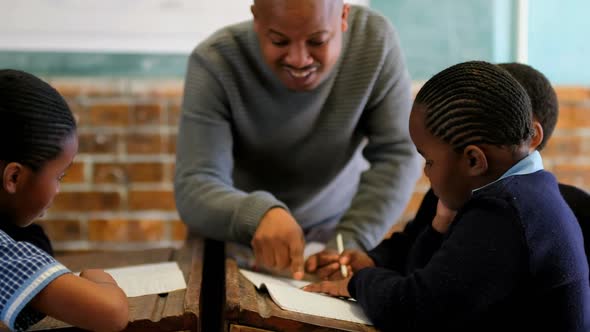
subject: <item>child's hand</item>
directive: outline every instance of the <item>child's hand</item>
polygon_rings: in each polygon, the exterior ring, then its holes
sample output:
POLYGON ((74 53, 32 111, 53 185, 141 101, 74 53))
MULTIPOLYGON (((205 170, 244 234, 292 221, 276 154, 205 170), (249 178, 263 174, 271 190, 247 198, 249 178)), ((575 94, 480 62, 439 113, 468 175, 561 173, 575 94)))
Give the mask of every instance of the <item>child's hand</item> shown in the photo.
POLYGON ((117 285, 116 281, 113 279, 111 275, 104 271, 99 269, 85 269, 87 270, 83 270, 80 274, 80 277, 87 279, 96 283, 108 283, 112 284, 117 285))
POLYGON ((441 200, 438 200, 436 214, 432 222, 432 226, 438 233, 445 234, 448 230, 454 219, 457 213, 455 210, 452 210, 445 206, 441 200))
POLYGON ((330 281, 324 281, 317 283, 310 284, 304 287, 303 286, 303 290, 311 292, 322 293, 327 294, 331 296, 338 297, 350 297, 347 287, 349 282, 351 278, 351 274, 350 276, 342 280, 330 281))
POLYGON ((306 261, 306 270, 311 273, 316 273, 320 279, 329 280, 339 280, 344 278, 341 273, 340 269, 340 265, 345 265, 350 272, 355 272, 363 268, 375 266, 373 261, 365 252, 358 250, 346 250, 339 256, 335 250, 330 250, 328 249, 312 256, 306 261))

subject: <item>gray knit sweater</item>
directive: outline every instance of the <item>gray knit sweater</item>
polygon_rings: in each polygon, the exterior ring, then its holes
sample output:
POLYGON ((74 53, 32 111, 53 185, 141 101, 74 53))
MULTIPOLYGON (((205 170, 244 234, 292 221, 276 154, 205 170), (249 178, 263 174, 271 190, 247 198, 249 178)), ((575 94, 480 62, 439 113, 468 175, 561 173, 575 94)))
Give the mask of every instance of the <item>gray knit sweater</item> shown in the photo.
POLYGON ((330 76, 313 91, 297 92, 286 89, 265 64, 260 52, 258 41, 251 21, 223 28, 196 47, 189 59, 178 139, 175 184, 176 203, 181 217, 191 230, 212 238, 249 244, 261 218, 270 208, 278 206, 288 209, 305 232, 338 219, 336 230, 342 233, 346 246, 370 249, 377 245, 404 210, 420 171, 418 160, 408 132, 408 121, 411 104, 410 80, 394 30, 384 17, 366 8, 352 6, 349 17, 349 30, 344 33, 342 53, 330 76))

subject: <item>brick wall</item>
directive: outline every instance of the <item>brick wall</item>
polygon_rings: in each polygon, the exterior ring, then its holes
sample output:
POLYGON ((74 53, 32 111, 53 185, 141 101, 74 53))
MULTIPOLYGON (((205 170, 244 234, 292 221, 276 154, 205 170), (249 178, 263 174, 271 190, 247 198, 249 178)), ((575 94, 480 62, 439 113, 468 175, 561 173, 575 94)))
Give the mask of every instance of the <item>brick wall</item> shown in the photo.
MULTIPOLYGON (((111 249, 132 249, 163 246, 180 246, 187 232, 175 209, 172 180, 174 171, 175 146, 182 93, 182 81, 176 80, 49 79, 50 83, 64 95, 78 119, 80 143, 79 152, 61 187, 61 191, 47 215, 40 221, 58 250, 111 249)), ((544 153, 546 168, 554 172, 562 182, 569 183, 590 191, 590 158, 586 156, 590 149, 590 87, 557 87, 561 109, 558 127, 544 153)), ((405 221, 412 217, 429 185, 428 180, 422 177, 417 184, 416 190, 403 217, 405 221)))

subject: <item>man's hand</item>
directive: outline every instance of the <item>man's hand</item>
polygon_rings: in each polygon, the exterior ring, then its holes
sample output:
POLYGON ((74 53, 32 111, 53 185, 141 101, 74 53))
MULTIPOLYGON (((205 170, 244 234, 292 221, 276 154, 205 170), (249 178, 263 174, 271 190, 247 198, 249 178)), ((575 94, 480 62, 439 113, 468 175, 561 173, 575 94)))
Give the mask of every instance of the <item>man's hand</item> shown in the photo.
POLYGON ((339 280, 344 278, 340 271, 340 265, 345 265, 350 272, 355 272, 363 268, 376 266, 373 261, 365 252, 358 250, 346 250, 340 255, 334 250, 327 249, 308 258, 306 265, 306 270, 311 273, 315 273, 320 279, 329 280, 339 280))
POLYGON ((253 237, 251 244, 253 248, 256 260, 256 264, 267 268, 280 270, 290 267, 291 272, 294 279, 302 279, 304 275, 303 256, 303 252, 305 244, 303 233, 301 228, 295 220, 287 211, 282 208, 271 208, 263 217, 253 237))
POLYGON ((454 219, 457 213, 455 210, 452 210, 445 206, 443 202, 439 198, 437 205, 437 209, 436 214, 432 222, 432 226, 438 233, 445 234, 448 230, 454 219))

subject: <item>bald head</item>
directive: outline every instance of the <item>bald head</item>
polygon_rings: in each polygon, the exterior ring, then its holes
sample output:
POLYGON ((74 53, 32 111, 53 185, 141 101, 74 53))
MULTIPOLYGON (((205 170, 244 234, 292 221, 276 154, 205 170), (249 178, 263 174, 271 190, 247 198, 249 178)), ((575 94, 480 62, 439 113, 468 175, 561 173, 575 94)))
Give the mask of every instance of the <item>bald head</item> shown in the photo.
POLYGON ((252 8, 252 11, 256 19, 264 19, 279 12, 291 15, 304 16, 316 15, 319 13, 324 16, 325 19, 333 19, 335 15, 340 16, 344 4, 342 0, 254 0, 252 8))

